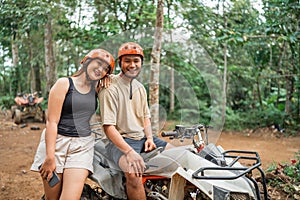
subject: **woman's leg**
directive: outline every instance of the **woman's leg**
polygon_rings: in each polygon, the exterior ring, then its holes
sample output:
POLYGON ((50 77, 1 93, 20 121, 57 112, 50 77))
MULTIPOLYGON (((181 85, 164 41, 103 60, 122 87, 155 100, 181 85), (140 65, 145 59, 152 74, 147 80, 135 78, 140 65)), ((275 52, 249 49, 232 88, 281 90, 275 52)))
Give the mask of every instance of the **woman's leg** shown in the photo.
MULTIPOLYGON (((60 181, 60 182, 53 187, 50 187, 47 181, 43 178, 42 177, 44 187, 45 197, 46 200, 58 200, 60 196, 62 187, 62 181, 60 181)), ((58 174, 59 178, 62 180, 62 174, 58 174)))
POLYGON ((87 169, 70 168, 66 168, 65 170, 64 168, 63 179, 63 183, 62 190, 60 198, 60 200, 79 200, 81 196, 85 181, 88 176, 89 172, 87 169))

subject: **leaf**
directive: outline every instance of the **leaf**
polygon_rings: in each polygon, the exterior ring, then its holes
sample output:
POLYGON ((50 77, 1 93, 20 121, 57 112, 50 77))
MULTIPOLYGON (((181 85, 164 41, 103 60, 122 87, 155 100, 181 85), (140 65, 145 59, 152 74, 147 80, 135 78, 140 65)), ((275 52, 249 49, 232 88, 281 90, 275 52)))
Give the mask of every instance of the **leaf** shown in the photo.
POLYGON ((291 43, 296 43, 297 42, 297 38, 293 35, 291 35, 290 34, 289 39, 291 43))
MULTIPOLYGON (((300 191, 300 184, 298 187, 297 185, 293 185, 294 189, 298 192, 300 191)), ((300 197, 298 194, 298 199, 300 199, 299 197, 300 197)))
POLYGON ((235 38, 238 42, 244 42, 244 39, 241 37, 239 36, 235 38))
POLYGON ((293 195, 294 199, 299 200, 300 199, 300 195, 296 194, 293 195))

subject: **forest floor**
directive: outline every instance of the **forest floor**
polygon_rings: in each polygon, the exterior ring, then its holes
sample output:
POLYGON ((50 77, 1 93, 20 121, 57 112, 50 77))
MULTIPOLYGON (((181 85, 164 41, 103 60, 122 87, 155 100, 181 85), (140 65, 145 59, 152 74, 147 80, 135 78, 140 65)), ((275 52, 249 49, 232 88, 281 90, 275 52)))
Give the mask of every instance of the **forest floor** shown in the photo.
MULTIPOLYGON (((25 127, 18 126, 12 122, 12 120, 9 114, 0 113, 0 157, 1 161, 0 170, 0 200, 39 200, 43 193, 43 188, 39 174, 31 171, 30 169, 40 137, 41 132, 45 125, 41 123, 27 123, 25 127), (39 127, 41 130, 31 130, 32 127, 39 127)), ((290 161, 300 149, 300 136, 286 137, 277 132, 269 128, 254 131, 249 130, 242 132, 223 132, 216 143, 220 145, 225 149, 234 149, 256 151, 259 153, 262 161, 262 167, 265 171, 270 165, 290 161)), ((281 190, 269 188, 269 194, 271 194, 272 199, 294 199, 287 197, 281 190)))

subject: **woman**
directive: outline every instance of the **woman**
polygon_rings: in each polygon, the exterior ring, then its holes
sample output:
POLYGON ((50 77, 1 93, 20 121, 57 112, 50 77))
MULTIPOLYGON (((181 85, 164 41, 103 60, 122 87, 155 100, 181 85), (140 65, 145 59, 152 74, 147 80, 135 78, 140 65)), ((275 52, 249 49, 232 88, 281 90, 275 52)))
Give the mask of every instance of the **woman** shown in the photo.
POLYGON ((49 94, 48 105, 48 114, 46 124, 45 138, 41 135, 41 140, 31 170, 35 171, 39 171, 43 179, 45 197, 47 200, 58 199, 78 200, 80 198, 85 181, 89 173, 93 173, 93 165, 92 167, 94 148, 94 138, 91 134, 89 123, 91 116, 95 113, 97 106, 97 94, 101 86, 107 86, 107 81, 106 77, 114 71, 114 60, 112 55, 108 52, 102 49, 95 49, 85 56, 81 62, 82 68, 71 77, 66 77, 58 79, 51 89, 49 94), (56 172, 60 180, 55 186, 48 183, 53 176, 53 172, 56 172))

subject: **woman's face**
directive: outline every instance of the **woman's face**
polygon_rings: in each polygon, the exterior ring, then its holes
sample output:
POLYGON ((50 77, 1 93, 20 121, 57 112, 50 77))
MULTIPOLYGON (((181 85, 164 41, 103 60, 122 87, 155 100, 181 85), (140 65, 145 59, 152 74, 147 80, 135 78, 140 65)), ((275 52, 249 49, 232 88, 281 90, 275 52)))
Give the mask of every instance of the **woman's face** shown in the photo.
POLYGON ((92 60, 87 67, 87 73, 90 79, 93 80, 99 80, 105 76, 109 71, 110 68, 108 64, 105 62, 99 59, 94 59, 96 60, 92 60))

